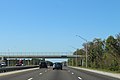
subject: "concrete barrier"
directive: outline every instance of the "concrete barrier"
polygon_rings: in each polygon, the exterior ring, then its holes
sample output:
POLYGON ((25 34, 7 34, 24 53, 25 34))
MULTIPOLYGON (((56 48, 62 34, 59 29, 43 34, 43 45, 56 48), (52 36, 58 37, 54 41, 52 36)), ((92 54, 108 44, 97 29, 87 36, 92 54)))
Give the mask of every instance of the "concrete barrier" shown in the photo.
POLYGON ((38 66, 17 66, 13 67, 8 67, 0 68, 0 73, 2 73, 12 71, 21 70, 26 69, 40 67, 38 66))

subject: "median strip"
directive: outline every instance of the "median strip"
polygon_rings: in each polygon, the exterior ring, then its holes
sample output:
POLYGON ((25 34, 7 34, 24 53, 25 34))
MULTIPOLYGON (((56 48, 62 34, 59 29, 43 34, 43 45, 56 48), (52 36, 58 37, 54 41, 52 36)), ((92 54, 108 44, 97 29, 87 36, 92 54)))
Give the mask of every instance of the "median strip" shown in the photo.
POLYGON ((16 71, 8 72, 4 73, 0 73, 0 76, 4 76, 14 74, 22 72, 34 70, 39 69, 37 68, 31 68, 33 69, 28 69, 16 71))
POLYGON ((13 71, 20 70, 33 68, 37 68, 39 66, 12 66, 14 67, 10 67, 0 68, 0 73, 8 72, 13 71))

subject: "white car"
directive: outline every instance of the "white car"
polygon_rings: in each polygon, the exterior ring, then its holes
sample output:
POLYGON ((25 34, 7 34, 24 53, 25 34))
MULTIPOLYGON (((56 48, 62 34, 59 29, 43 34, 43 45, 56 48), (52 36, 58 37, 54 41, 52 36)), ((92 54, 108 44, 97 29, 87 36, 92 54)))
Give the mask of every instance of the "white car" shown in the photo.
POLYGON ((5 62, 0 62, 0 67, 4 67, 7 66, 5 62))

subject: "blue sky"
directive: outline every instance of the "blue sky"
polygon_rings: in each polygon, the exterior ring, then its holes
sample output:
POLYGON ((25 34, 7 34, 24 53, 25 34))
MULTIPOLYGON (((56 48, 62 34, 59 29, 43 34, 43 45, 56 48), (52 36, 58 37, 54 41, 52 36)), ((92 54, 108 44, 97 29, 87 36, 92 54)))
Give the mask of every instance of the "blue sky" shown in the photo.
POLYGON ((79 35, 83 37, 89 41, 91 41, 95 38, 99 38, 104 39, 108 37, 109 35, 113 35, 113 36, 119 33, 120 33, 120 0, 0 0, 0 51, 10 51, 17 52, 15 51, 22 52, 26 52, 24 51, 31 52, 63 52, 74 51, 76 50, 71 47, 72 46, 76 48, 82 48, 82 43, 83 45, 84 41, 78 37, 74 35, 79 35))

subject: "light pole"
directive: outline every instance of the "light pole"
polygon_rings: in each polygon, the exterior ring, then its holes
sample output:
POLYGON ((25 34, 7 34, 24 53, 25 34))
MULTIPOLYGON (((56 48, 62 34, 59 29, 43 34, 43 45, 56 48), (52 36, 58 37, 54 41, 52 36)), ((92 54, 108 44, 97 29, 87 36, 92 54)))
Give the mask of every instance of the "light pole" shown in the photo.
POLYGON ((86 40, 86 68, 87 66, 87 45, 88 43, 87 39, 84 38, 78 35, 75 35, 78 37, 84 40, 85 42, 86 40))
POLYGON ((9 48, 8 51, 8 66, 10 66, 9 63, 10 63, 9 58, 9 48))

